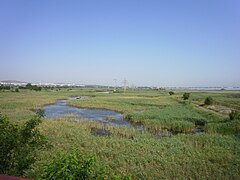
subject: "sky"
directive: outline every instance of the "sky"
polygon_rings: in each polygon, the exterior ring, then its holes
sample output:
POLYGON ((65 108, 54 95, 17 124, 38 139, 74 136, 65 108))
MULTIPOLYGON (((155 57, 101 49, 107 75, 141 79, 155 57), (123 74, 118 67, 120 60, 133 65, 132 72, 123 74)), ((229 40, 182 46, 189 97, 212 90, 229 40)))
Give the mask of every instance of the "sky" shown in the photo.
POLYGON ((201 0, 197 1, 189 0, 72 0, 0 0, 0 80, 17 80, 31 82, 64 82, 86 84, 114 85, 114 79, 117 79, 117 85, 122 85, 125 78, 130 85, 139 86, 177 87, 224 86, 240 86, 240 0, 201 0))

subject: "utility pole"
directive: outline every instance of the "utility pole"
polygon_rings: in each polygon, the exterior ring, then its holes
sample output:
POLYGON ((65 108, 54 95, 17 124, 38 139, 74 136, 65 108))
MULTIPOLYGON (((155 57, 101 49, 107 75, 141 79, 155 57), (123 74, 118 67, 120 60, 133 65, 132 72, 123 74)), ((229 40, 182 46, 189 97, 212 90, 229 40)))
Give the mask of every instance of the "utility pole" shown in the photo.
POLYGON ((127 84, 127 80, 125 78, 123 82, 124 86, 124 94, 126 92, 127 84))
POLYGON ((113 79, 114 83, 114 93, 116 91, 117 81, 117 79, 113 79))

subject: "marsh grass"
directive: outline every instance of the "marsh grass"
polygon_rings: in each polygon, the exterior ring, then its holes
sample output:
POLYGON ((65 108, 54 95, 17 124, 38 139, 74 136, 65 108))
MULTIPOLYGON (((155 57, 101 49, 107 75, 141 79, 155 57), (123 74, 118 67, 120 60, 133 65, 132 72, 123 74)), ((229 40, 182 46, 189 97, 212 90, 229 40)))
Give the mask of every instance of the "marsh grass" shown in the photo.
POLYGON ((106 127, 99 123, 61 121, 45 121, 42 125, 41 131, 50 138, 53 148, 43 153, 45 158, 39 160, 39 164, 43 164, 46 157, 51 158, 52 155, 61 150, 70 151, 73 145, 85 153, 96 154, 100 161, 105 161, 116 174, 121 175, 131 174, 134 179, 157 178, 174 178, 183 179, 187 177, 200 178, 206 178, 217 179, 220 177, 224 179, 228 178, 237 179, 239 172, 239 157, 240 147, 239 140, 233 136, 227 136, 215 134, 191 135, 177 135, 170 138, 163 138, 159 139, 147 133, 141 133, 133 129, 129 131, 124 132, 124 128, 110 127, 106 127), (100 136, 93 136, 90 129, 94 127, 97 128, 104 128, 110 131, 111 135, 106 137, 100 136), (120 137, 118 133, 122 133, 126 136, 131 134, 134 138, 120 137))
POLYGON ((108 109, 124 113, 124 117, 135 124, 141 124, 149 131, 140 131, 134 128, 110 126, 95 122, 85 121, 76 121, 75 117, 71 116, 62 117, 55 120, 44 119, 43 123, 39 127, 42 134, 46 136, 52 147, 44 150, 39 150, 36 163, 32 165, 30 169, 25 172, 25 176, 34 179, 41 177, 43 167, 60 152, 70 152, 74 147, 86 154, 94 154, 99 161, 108 165, 112 172, 120 176, 130 175, 134 179, 239 179, 240 173, 240 159, 239 120, 235 120, 229 121, 228 117, 196 105, 192 103, 201 104, 208 95, 214 98, 215 103, 239 110, 239 91, 235 92, 229 91, 207 92, 193 91, 187 103, 180 103, 183 92, 175 92, 175 96, 169 96, 168 91, 132 90, 128 90, 125 94, 119 93, 106 94, 98 93, 93 89, 74 89, 70 91, 63 89, 60 91, 50 90, 48 91, 34 92, 26 90, 22 90, 18 93, 6 91, 0 93, 0 110, 4 115, 8 115, 10 120, 19 123, 23 122, 30 118, 33 114, 32 109, 39 109, 45 104, 53 103, 58 99, 65 99, 71 96, 89 96, 94 97, 88 99, 70 100, 69 104, 79 107, 108 109), (204 134, 192 134, 191 130, 198 125, 198 120, 204 120, 204 134), (91 129, 103 129, 110 132, 109 136, 96 136, 91 133, 91 129), (143 112, 135 112, 143 109, 143 112), (176 133, 167 134, 171 131, 176 133), (163 138, 164 132, 167 137, 163 138))
POLYGON ((113 116, 107 116, 103 119, 110 121, 115 121, 117 119, 113 116))

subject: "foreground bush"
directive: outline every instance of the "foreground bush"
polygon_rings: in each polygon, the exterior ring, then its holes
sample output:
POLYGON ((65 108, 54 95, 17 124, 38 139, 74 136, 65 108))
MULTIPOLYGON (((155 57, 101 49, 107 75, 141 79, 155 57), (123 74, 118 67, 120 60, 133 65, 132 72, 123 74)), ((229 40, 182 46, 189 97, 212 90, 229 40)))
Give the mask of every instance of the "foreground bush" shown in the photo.
MULTIPOLYGON (((114 179, 118 178, 119 180, 119 177, 113 175, 107 167, 102 164, 100 165, 97 161, 95 157, 96 156, 88 156, 83 154, 76 151, 72 152, 64 153, 63 152, 57 155, 49 164, 45 165, 44 169, 44 173, 43 173, 41 178, 46 179, 58 180, 59 179, 71 179, 75 180, 76 179, 80 180, 93 179, 114 179)), ((124 179, 128 179, 130 178, 124 177, 124 179)))
POLYGON ((175 94, 172 90, 171 92, 170 90, 169 95, 174 95, 175 94))
POLYGON ((37 130, 37 125, 41 122, 41 118, 39 115, 35 115, 32 119, 28 121, 22 126, 20 126, 10 123, 6 116, 0 115, 0 174, 5 174, 9 175, 22 176, 24 171, 29 168, 29 166, 35 162, 36 150, 43 147, 46 143, 45 137, 41 135, 38 129, 37 130))

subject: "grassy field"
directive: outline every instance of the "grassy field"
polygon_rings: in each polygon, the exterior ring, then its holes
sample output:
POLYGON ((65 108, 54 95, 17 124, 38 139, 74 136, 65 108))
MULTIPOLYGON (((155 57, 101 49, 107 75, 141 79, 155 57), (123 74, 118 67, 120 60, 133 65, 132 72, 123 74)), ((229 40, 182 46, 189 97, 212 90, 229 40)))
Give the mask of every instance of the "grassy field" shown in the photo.
POLYGON ((11 91, 0 92, 0 112, 9 117, 10 121, 17 123, 22 123, 29 119, 34 114, 33 110, 40 108, 46 104, 54 103, 58 99, 66 99, 71 96, 88 96, 91 98, 71 100, 67 104, 77 107, 109 109, 123 113, 124 118, 136 125, 140 125, 145 130, 139 131, 134 128, 106 126, 100 123, 83 121, 83 122, 72 121, 71 117, 63 117, 56 120, 50 120, 45 118, 43 122, 39 127, 41 131, 47 138, 52 147, 39 151, 37 161, 24 175, 35 179, 39 178, 42 172, 42 167, 60 151, 64 151, 68 152, 75 148, 86 154, 95 154, 98 160, 109 167, 114 174, 121 176, 126 175, 135 179, 239 179, 240 175, 240 119, 230 120, 228 116, 229 111, 236 110, 240 111, 240 91, 192 91, 189 100, 182 100, 182 96, 184 92, 176 91, 174 95, 170 96, 167 91, 145 90, 129 90, 125 93, 100 93, 105 90, 89 89, 62 89, 60 90, 43 90, 39 92, 27 90, 20 90, 20 92, 9 92, 11 91), (90 131, 95 128, 100 129, 106 129, 110 132, 110 136, 94 136, 90 131), (203 105, 204 99, 209 96, 213 98, 214 104, 209 106, 203 105), (191 132, 192 130, 200 125, 204 132, 195 134, 191 132))

